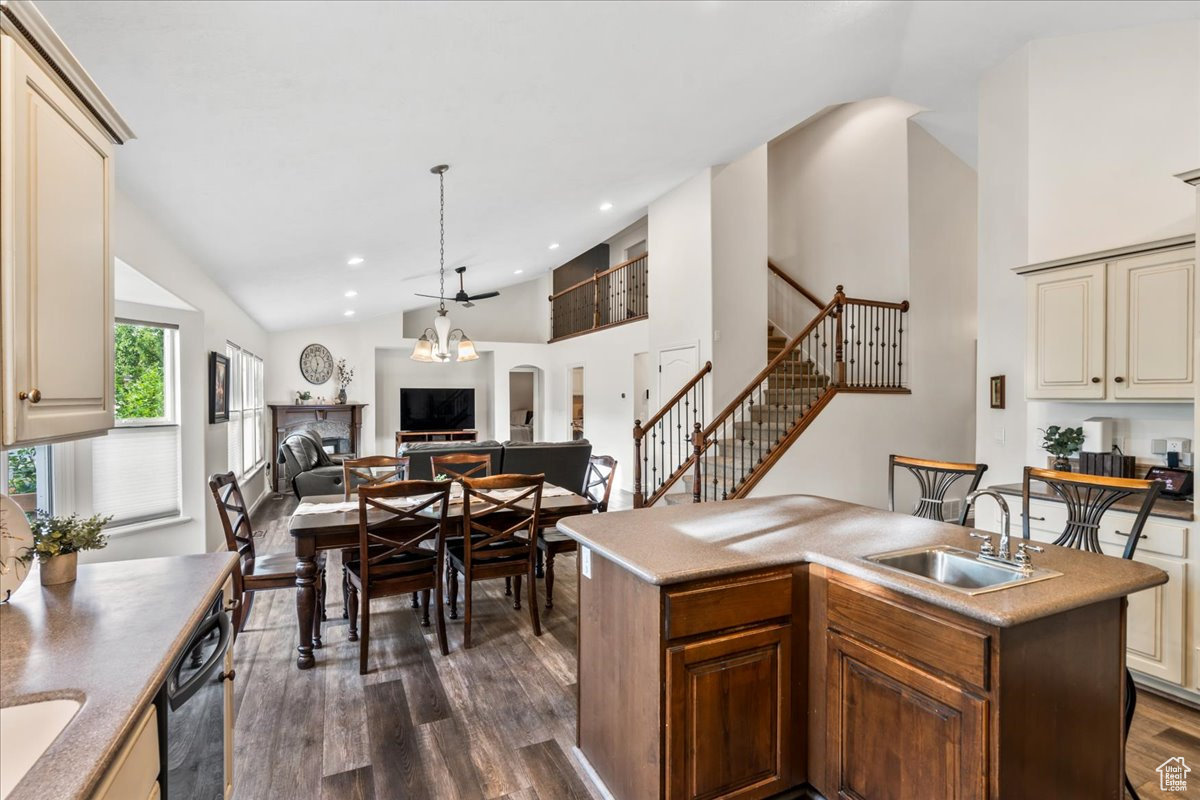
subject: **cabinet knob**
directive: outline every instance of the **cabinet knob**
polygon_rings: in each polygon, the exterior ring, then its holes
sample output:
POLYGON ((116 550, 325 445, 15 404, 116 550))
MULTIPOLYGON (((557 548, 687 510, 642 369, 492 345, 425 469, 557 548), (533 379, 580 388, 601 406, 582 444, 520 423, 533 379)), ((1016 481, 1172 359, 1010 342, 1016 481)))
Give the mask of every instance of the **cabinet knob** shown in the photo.
POLYGON ((1114 382, 1118 383, 1123 383, 1125 379, 1119 376, 1114 378, 1114 382))
POLYGON ((1093 377, 1092 379, 1091 377, 1091 383, 1096 384, 1102 383, 1101 382, 1101 378, 1097 377, 1093 377))
POLYGON ((222 671, 218 676, 218 680, 221 682, 227 681, 233 681, 236 676, 236 671, 231 669, 227 672, 222 671))
POLYGON ((36 387, 28 392, 22 391, 18 393, 18 398, 21 400, 28 400, 30 403, 35 404, 39 403, 42 398, 41 392, 36 387))

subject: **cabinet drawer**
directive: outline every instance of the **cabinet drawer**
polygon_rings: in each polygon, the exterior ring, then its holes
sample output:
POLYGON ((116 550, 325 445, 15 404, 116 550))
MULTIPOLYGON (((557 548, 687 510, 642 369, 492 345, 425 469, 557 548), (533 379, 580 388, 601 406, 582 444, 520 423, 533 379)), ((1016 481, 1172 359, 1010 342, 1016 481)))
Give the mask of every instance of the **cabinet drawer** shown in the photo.
POLYGON ((863 594, 841 584, 830 581, 827 594, 827 614, 829 626, 853 637, 883 646, 968 684, 989 689, 988 666, 990 637, 985 634, 957 626, 946 620, 930 616, 863 594))
MULTIPOLYGON (((1067 510, 1065 504, 1054 502, 1038 502, 1031 499, 1030 506, 1030 520, 1031 538, 1045 538, 1037 536, 1036 532, 1051 534, 1048 542, 1058 537, 1066 527, 1067 517, 1067 510)), ((1022 534, 1023 522, 1019 497, 1014 515, 1012 535, 1019 538, 1022 534)))
POLYGON ((113 764, 94 795, 92 800, 128 800, 128 798, 153 797, 160 770, 158 729, 155 706, 151 705, 143 714, 130 737, 116 757, 113 764))
MULTIPOLYGON (((1148 518, 1142 530, 1142 537, 1138 543, 1136 553, 1149 552, 1181 558, 1187 558, 1187 545, 1188 527, 1148 518)), ((1106 544, 1112 544, 1124 549, 1128 540, 1128 533, 1135 519, 1135 515, 1114 513, 1109 512, 1101 521, 1098 534, 1101 541, 1106 544)))
POLYGON ((725 579, 668 591, 666 595, 664 620, 667 639, 674 639, 791 616, 792 610, 792 573, 788 570, 749 575, 733 580, 725 579))

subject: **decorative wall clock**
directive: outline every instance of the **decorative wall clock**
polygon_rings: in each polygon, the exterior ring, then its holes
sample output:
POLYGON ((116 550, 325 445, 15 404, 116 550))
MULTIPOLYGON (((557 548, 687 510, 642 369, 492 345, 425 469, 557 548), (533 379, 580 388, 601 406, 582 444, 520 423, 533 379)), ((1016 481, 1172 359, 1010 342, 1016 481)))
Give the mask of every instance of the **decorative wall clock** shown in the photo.
POLYGON ((300 367, 303 377, 310 383, 318 385, 328 382, 332 376, 334 368, 334 361, 329 350, 321 344, 314 343, 304 347, 300 357, 300 367))

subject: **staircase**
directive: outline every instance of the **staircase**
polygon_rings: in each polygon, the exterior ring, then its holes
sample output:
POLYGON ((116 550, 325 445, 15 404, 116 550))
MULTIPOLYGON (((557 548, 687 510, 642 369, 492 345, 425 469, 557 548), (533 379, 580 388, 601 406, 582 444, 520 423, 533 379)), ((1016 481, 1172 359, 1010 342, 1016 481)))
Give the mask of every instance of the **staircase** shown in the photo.
POLYGON ((789 339, 768 322, 766 341, 768 364, 753 381, 718 414, 706 420, 705 404, 712 367, 708 362, 662 409, 645 423, 635 422, 634 506, 643 508, 661 500, 666 503, 718 501, 746 496, 838 392, 906 393, 904 362, 904 326, 908 301, 898 303, 848 298, 840 285, 835 295, 797 335, 789 339))

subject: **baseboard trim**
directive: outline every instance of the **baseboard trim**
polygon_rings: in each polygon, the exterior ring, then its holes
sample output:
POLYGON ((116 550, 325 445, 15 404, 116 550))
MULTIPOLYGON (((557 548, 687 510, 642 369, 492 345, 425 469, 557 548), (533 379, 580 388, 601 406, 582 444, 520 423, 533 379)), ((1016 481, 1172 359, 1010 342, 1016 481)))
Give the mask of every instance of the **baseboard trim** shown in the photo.
POLYGON ((588 759, 578 747, 572 747, 571 752, 598 793, 603 800, 616 800, 616 799, 598 775, 588 759))

